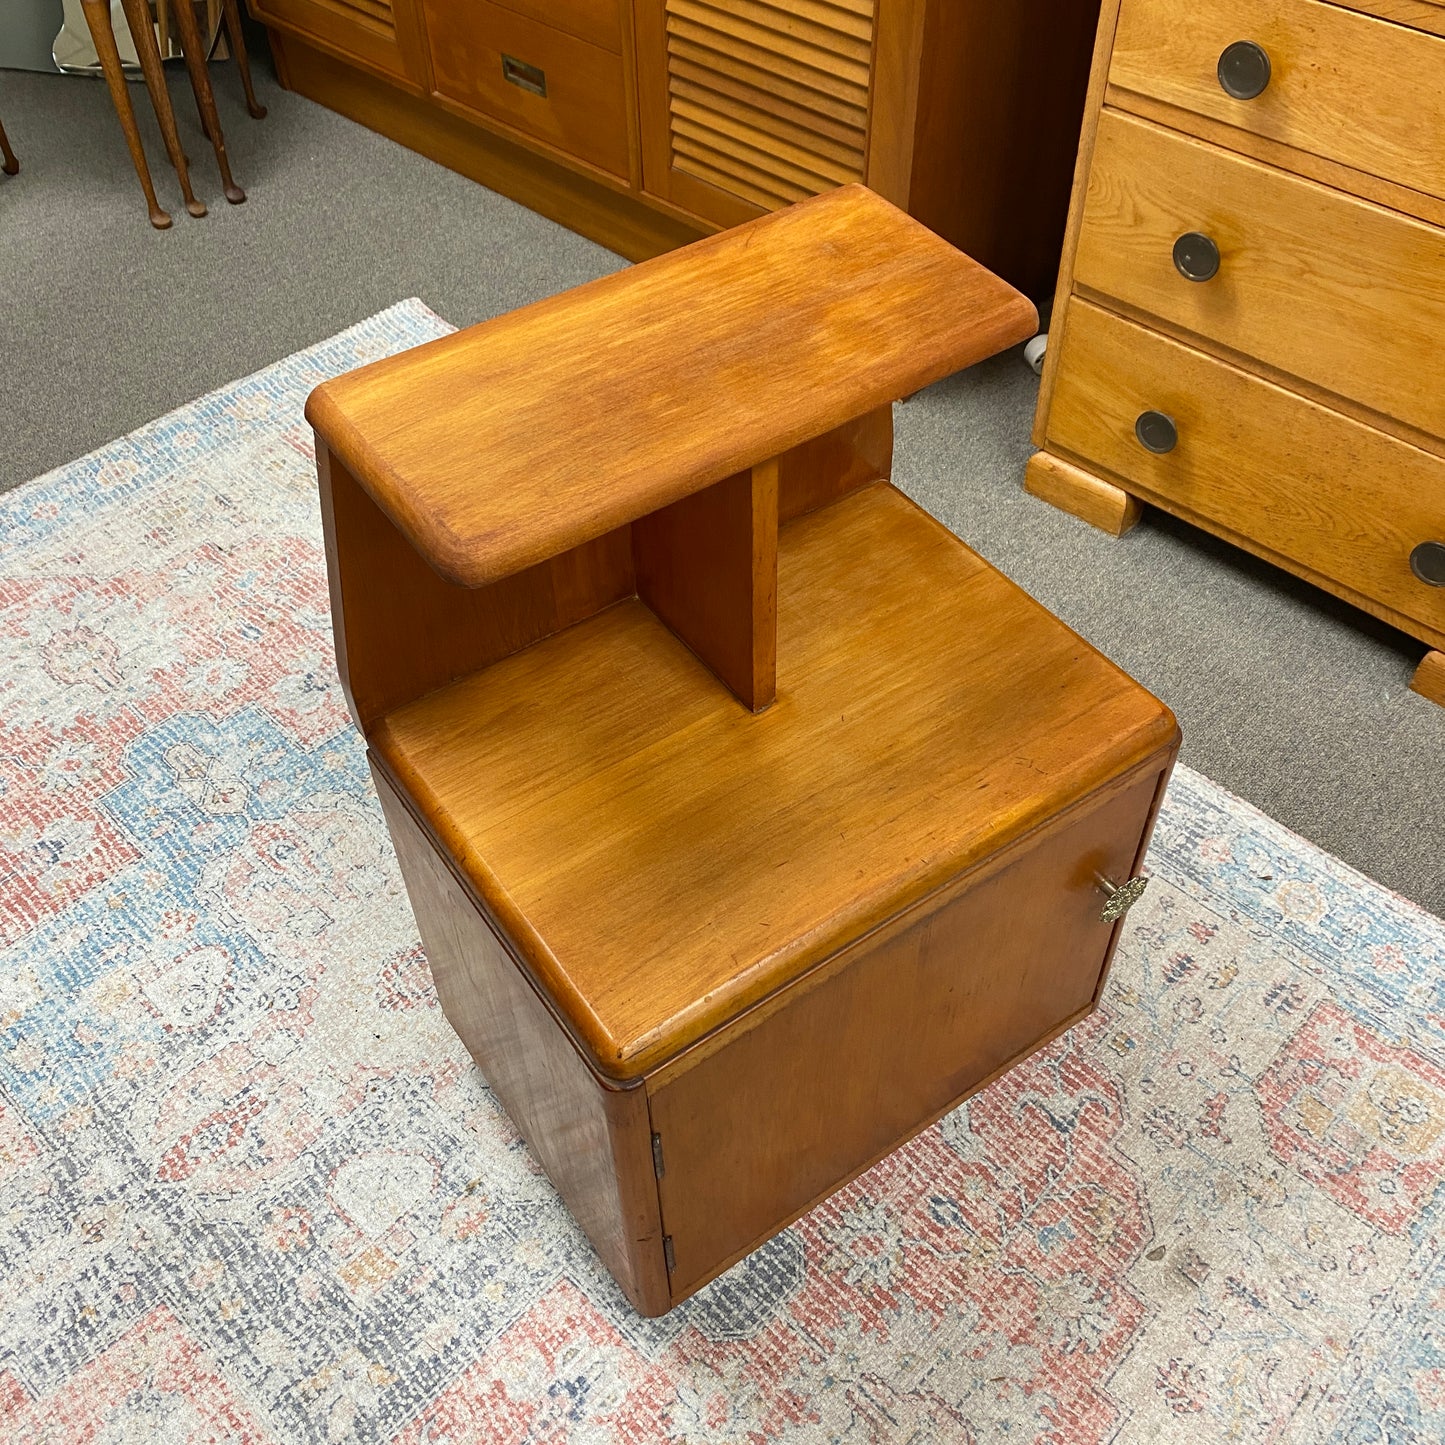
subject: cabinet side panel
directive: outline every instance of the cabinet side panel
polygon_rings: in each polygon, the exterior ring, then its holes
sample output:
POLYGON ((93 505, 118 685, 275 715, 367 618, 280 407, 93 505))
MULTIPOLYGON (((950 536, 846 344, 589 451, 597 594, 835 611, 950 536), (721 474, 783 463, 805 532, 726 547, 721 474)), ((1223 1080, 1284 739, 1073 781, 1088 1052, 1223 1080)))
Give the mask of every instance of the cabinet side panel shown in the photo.
POLYGON ((569 1039, 524 978, 495 933, 380 770, 373 764, 372 771, 444 1012, 602 1260, 637 1308, 646 1315, 662 1314, 669 1306, 645 1095, 641 1087, 623 1090, 605 1087, 582 1061, 569 1039))
POLYGON ((1005 862, 940 905, 926 903, 893 926, 855 944, 822 982, 710 1050, 699 1050, 696 1066, 667 1074, 651 1099, 652 1128, 659 1134, 667 1165, 660 1186, 663 1228, 674 1240, 673 1300, 682 1299, 744 1253, 1092 1007, 1116 930, 1101 922, 1096 873, 1121 882, 1135 861, 1170 759, 1162 756, 1157 765, 1021 844, 1005 862))
POLYGON ((635 591, 629 528, 623 527, 488 587, 469 589, 446 581, 433 571, 318 437, 318 470, 339 671, 355 719, 365 733, 383 714, 597 612, 635 591))
POLYGON ((1006 4, 969 0, 933 0, 921 55, 909 211, 921 221, 1038 302, 1046 298, 1054 285, 1063 239, 1100 6, 1097 0, 1012 0, 1006 4))

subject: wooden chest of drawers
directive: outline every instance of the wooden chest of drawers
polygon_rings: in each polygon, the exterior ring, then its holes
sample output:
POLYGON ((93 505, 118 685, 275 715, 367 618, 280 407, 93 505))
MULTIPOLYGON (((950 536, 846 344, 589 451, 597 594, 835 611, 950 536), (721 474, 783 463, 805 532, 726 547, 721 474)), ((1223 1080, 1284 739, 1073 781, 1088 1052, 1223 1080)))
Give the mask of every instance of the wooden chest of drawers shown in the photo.
POLYGON ((1104 7, 1035 434, 1026 483, 1031 491, 1118 534, 1134 524, 1142 501, 1171 511, 1306 577, 1434 648, 1416 676, 1416 689, 1442 703, 1440 650, 1445 649, 1445 389, 1438 361, 1445 344, 1445 5, 1432 0, 1364 0, 1349 8, 1316 0, 1113 0, 1104 7))

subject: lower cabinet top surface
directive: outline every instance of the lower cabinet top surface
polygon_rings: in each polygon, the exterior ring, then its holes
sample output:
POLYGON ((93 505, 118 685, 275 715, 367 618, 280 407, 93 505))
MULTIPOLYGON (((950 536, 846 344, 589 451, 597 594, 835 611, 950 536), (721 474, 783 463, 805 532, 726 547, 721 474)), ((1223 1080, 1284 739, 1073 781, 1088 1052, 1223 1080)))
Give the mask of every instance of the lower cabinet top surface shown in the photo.
POLYGON ((387 717, 372 742, 488 903, 604 1073, 637 1078, 842 945, 1171 743, 1177 730, 1168 710, 892 488, 877 484, 785 526, 779 541, 778 699, 764 714, 750 715, 639 601, 625 602, 387 717))

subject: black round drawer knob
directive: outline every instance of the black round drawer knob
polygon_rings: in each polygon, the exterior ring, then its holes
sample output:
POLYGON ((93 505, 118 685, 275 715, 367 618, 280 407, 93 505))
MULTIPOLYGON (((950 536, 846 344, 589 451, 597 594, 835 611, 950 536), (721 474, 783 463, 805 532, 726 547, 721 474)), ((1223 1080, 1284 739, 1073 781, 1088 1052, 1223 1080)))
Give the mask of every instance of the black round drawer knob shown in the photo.
POLYGON ((1257 98, 1268 86, 1271 76, 1271 63, 1266 51, 1254 41, 1241 40, 1228 45, 1219 56, 1217 75, 1221 87, 1232 99, 1247 100, 1257 98))
POLYGON ((1136 438, 1151 453, 1164 454, 1171 452, 1177 444, 1178 438, 1177 426, 1173 418, 1157 410, 1146 410, 1138 416, 1134 427, 1136 438))
POLYGON ((1411 570, 1418 579, 1431 586, 1445 587, 1445 543, 1431 540, 1421 543, 1414 548, 1410 555, 1411 570))
POLYGON ((1188 232, 1178 238, 1174 244, 1172 254, 1176 270, 1185 278, 1194 282, 1207 282, 1217 274, 1220 264, 1220 254, 1217 244, 1208 236, 1200 232, 1188 232))

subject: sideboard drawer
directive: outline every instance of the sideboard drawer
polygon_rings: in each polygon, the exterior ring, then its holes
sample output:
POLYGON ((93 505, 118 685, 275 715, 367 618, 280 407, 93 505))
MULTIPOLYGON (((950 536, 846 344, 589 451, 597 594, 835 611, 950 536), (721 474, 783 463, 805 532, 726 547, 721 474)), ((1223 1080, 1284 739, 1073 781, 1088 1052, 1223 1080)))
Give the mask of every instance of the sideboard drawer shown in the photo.
POLYGON ((1123 0, 1109 73, 1111 84, 1350 166, 1442 199, 1445 191, 1445 40, 1317 0, 1123 0))
POLYGON ((1100 119, 1074 270, 1076 284, 1168 321, 1239 353, 1438 436, 1445 435, 1445 387, 1433 362, 1445 333, 1445 232, 1411 218, 1106 108, 1100 119), (1176 242, 1195 235, 1194 256, 1175 261, 1176 242), (1206 276, 1212 246, 1217 268, 1209 279, 1189 280, 1180 268, 1206 276))
POLYGON ((622 48, 621 0, 500 0, 505 7, 619 54, 622 48))
POLYGON ((453 0, 425 0, 425 14, 437 93, 515 127, 575 157, 625 179, 630 171, 628 109, 622 56, 487 0, 460 6, 453 0))
POLYGON ((1049 448, 1104 468, 1141 495, 1238 538, 1251 539, 1276 556, 1445 635, 1445 586, 1431 586, 1412 572, 1410 554, 1424 542, 1445 543, 1445 460, 1075 298, 1069 302, 1062 330, 1062 354, 1045 434, 1049 448), (1134 429, 1141 415, 1152 410, 1171 419, 1177 439, 1170 450, 1158 454, 1141 443, 1134 429))

